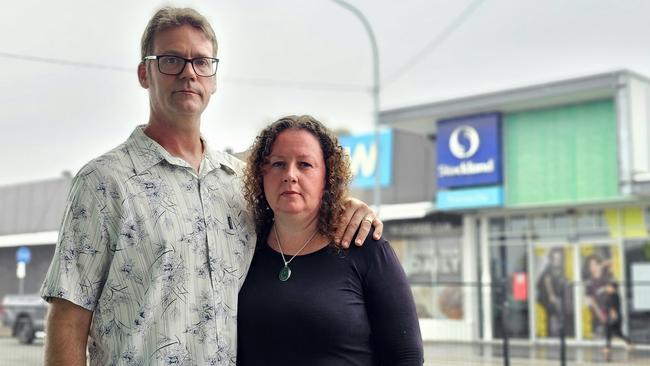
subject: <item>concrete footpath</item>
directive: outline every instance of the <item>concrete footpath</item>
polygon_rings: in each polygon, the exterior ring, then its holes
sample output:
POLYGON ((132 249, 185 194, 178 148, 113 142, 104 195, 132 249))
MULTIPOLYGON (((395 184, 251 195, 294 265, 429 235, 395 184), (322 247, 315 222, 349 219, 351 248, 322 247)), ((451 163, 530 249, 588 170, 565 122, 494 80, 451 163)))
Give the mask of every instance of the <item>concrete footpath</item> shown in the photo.
MULTIPOLYGON (((425 365, 466 365, 497 366, 506 365, 504 362, 502 344, 425 342, 425 365)), ((615 344, 611 353, 607 356, 601 351, 601 347, 591 346, 582 346, 566 345, 566 365, 622 365, 631 366, 642 365, 646 366, 650 365, 650 346, 637 346, 633 351, 628 351, 621 345, 615 344)), ((517 343, 509 345, 510 366, 537 365, 544 366, 561 365, 560 356, 560 347, 556 345, 532 345, 525 343, 517 343)))
POLYGON ((10 328, 3 325, 0 325, 0 337, 7 337, 11 336, 11 330, 10 328))
MULTIPOLYGON (((505 366, 501 344, 458 343, 436 342, 425 342, 425 365, 436 366, 505 366)), ((621 366, 650 366, 650 346, 645 345, 628 352, 621 346, 615 346, 612 353, 607 357, 602 353, 600 347, 590 346, 567 346, 567 366, 585 365, 590 366, 602 366, 606 365, 621 366)), ((22 345, 14 338, 9 337, 7 330, 0 327, 0 365, 40 366, 43 362, 43 340, 37 340, 31 345, 22 345)), ((510 366, 560 366, 559 345, 533 345, 516 343, 510 346, 510 366)))

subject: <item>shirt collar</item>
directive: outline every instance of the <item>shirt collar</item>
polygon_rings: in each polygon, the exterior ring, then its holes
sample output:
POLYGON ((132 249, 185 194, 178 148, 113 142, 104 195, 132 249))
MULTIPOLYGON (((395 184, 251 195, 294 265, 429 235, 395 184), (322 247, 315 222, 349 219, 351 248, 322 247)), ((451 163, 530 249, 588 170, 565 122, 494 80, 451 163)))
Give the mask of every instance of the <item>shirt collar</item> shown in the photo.
MULTIPOLYGON (((191 168, 187 162, 180 158, 173 156, 159 144, 144 133, 145 124, 136 127, 126 142, 127 147, 135 168, 137 174, 144 172, 164 160, 173 165, 191 168)), ((225 157, 223 153, 217 152, 211 150, 206 139, 201 135, 201 140, 203 141, 204 155, 201 165, 201 176, 206 174, 215 169, 220 168, 229 174, 236 174, 232 165, 225 157)))

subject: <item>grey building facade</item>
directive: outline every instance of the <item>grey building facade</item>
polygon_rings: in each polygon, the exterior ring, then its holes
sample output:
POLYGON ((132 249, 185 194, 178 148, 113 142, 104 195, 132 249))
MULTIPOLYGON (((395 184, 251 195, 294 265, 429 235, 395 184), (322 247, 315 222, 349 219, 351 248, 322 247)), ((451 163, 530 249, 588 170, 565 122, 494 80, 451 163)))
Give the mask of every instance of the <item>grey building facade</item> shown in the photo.
POLYGON ((19 293, 20 283, 16 271, 17 266, 16 255, 17 250, 22 247, 28 248, 31 254, 31 260, 26 265, 26 271, 23 286, 25 293, 35 293, 39 290, 53 256, 59 228, 65 208, 65 204, 71 181, 70 175, 66 174, 59 178, 0 187, 0 298, 5 295, 19 293))

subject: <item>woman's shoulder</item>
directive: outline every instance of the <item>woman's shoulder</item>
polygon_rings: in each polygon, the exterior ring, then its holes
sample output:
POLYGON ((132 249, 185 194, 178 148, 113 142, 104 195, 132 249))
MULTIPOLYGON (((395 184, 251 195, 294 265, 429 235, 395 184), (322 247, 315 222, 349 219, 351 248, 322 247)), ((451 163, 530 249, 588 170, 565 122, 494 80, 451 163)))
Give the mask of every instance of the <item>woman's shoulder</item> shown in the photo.
POLYGON ((378 256, 376 255, 381 255, 388 250, 392 250, 390 244, 386 238, 382 236, 378 239, 374 239, 372 230, 367 236, 363 243, 363 245, 359 246, 353 243, 350 245, 349 254, 358 257, 365 257, 363 258, 378 256))

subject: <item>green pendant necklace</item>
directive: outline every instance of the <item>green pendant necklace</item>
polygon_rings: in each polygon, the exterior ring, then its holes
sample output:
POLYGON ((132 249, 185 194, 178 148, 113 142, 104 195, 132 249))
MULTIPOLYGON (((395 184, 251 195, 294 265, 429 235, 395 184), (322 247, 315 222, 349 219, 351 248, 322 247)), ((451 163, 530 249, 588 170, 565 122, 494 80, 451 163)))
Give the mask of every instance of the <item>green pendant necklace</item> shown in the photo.
POLYGON ((288 265, 310 242, 315 236, 317 232, 316 229, 310 237, 296 253, 287 261, 285 258, 279 236, 277 232, 276 225, 273 225, 275 235, 283 262, 284 266, 280 271, 278 276, 279 280, 285 282, 290 278, 291 274, 291 270, 288 265))

